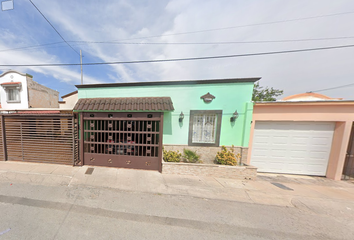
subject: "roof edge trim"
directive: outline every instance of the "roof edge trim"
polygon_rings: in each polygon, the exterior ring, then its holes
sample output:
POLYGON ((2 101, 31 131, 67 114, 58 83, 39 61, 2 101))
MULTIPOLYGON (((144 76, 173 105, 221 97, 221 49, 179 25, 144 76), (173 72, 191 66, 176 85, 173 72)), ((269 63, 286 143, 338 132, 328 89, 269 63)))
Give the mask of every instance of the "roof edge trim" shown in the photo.
POLYGON ((253 78, 241 78, 223 79, 219 79, 197 80, 190 80, 168 81, 160 81, 144 82, 140 82, 118 83, 108 83, 98 84, 94 84, 74 85, 78 88, 89 88, 110 87, 115 87, 136 86, 148 86, 169 85, 186 85, 199 84, 232 83, 252 82, 253 83, 261 79, 261 77, 255 77, 253 78))
POLYGON ((1 77, 5 76, 7 74, 12 73, 16 73, 23 76, 27 76, 27 74, 26 73, 22 73, 14 70, 9 70, 9 71, 2 73, 0 76, 1 77))
POLYGON ((271 105, 274 106, 279 105, 277 106, 284 105, 337 105, 335 104, 340 105, 340 104, 345 105, 345 104, 348 105, 353 104, 354 106, 354 100, 324 100, 320 101, 274 101, 258 102, 254 102, 254 105, 261 106, 267 106, 271 105))
POLYGON ((63 98, 68 97, 77 93, 78 93, 78 90, 74 91, 60 97, 63 98))

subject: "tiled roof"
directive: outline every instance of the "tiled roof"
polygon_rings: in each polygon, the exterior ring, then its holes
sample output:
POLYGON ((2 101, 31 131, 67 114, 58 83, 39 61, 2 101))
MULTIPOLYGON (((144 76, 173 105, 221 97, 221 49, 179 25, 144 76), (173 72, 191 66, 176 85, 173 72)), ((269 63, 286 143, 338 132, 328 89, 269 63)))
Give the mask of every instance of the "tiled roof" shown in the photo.
POLYGON ((170 97, 142 97, 136 98, 131 97, 127 98, 87 98, 79 99, 73 110, 80 111, 100 110, 107 111, 170 111, 174 110, 172 101, 170 97))

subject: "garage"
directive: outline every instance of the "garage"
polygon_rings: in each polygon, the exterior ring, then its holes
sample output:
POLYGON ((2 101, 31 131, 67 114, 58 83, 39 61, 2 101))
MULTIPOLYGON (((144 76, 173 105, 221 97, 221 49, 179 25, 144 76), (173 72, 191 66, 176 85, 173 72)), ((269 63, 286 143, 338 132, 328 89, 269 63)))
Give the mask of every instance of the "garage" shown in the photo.
POLYGON ((335 122, 310 122, 278 121, 256 121, 255 124, 253 138, 253 145, 251 155, 251 165, 257 167, 259 172, 279 173, 326 176, 327 168, 332 144, 335 122))
POLYGON ((61 113, 58 111, 20 111, 16 113, 12 113, 2 114, 0 128, 1 132, 0 143, 0 160, 13 161, 51 163, 73 165, 74 163, 75 147, 74 140, 74 116, 70 113, 61 113))
POLYGON ((143 98, 93 98, 79 99, 74 109, 76 111, 80 111, 80 153, 83 165, 103 166, 161 171, 162 163, 162 144, 163 122, 163 111, 173 111, 173 105, 170 97, 145 97, 143 98))

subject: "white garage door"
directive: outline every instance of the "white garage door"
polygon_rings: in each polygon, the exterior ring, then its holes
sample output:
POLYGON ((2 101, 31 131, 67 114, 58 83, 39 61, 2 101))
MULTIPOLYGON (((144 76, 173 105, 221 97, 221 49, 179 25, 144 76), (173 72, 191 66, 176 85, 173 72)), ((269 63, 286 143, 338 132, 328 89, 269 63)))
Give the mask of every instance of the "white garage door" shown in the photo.
POLYGON ((251 165, 256 166, 259 172, 265 172, 282 173, 312 175, 325 176, 330 152, 335 124, 331 122, 267 122, 257 121, 255 124, 251 160, 251 165))

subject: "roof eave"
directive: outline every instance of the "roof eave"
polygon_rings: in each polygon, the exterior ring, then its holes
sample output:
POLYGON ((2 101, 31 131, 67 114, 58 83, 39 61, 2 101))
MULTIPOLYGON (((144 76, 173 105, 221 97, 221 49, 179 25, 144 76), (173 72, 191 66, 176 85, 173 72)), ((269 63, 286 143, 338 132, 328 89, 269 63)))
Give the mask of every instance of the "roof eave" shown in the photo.
POLYGON ((239 78, 223 79, 219 79, 197 80, 190 80, 168 81, 162 81, 144 82, 140 82, 118 83, 109 83, 97 84, 93 84, 75 85, 78 89, 83 88, 89 88, 110 87, 115 87, 136 86, 146 86, 167 85, 182 85, 203 84, 208 84, 229 83, 234 83, 251 82, 253 83, 261 79, 261 77, 256 77, 252 78, 239 78))
POLYGON ((124 112, 128 111, 135 112, 165 112, 174 110, 173 103, 170 97, 147 97, 135 98, 129 97, 131 98, 82 98, 78 100, 73 109, 76 112, 88 112, 92 111, 107 112, 124 112))
POLYGON ((77 89, 76 91, 74 91, 65 95, 61 96, 61 98, 65 98, 73 95, 79 92, 78 91, 77 89))

